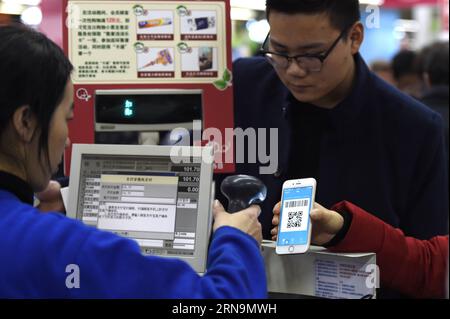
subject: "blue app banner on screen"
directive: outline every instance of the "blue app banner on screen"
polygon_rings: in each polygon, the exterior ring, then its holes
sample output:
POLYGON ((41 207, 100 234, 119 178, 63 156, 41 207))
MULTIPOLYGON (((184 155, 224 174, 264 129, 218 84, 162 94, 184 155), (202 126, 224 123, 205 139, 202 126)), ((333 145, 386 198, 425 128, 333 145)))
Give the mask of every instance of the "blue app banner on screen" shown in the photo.
POLYGON ((307 244, 308 240, 309 222, 309 214, 313 204, 312 201, 313 186, 309 187, 287 188, 284 191, 282 197, 282 205, 280 215, 280 226, 278 236, 278 246, 303 245, 307 244))

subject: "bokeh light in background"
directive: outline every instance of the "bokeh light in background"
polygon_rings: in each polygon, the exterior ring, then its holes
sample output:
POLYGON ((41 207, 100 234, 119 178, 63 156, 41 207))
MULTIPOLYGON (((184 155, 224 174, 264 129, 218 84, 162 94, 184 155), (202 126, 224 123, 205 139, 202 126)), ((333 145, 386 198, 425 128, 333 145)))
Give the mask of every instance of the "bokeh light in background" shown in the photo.
POLYGON ((263 43, 270 29, 270 27, 267 20, 265 19, 264 19, 259 21, 255 20, 251 20, 247 21, 246 26, 246 28, 248 32, 250 40, 261 44, 263 43))
POLYGON ((40 8, 36 6, 32 6, 27 8, 22 12, 21 17, 21 21, 25 24, 31 26, 37 26, 41 24, 43 16, 40 8))
POLYGON ((9 21, 21 21, 22 23, 37 28, 41 24, 43 16, 41 9, 39 6, 43 0, 0 0, 0 14, 10 16, 9 21))

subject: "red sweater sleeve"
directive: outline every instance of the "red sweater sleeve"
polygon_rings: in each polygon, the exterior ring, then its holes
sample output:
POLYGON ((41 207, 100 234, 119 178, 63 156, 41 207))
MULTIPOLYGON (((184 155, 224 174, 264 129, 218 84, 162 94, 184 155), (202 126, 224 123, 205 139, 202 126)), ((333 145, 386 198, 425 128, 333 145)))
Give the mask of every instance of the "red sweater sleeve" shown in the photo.
POLYGON ((336 205, 331 209, 339 211, 345 210, 352 215, 352 223, 344 239, 337 245, 329 249, 335 252, 373 252, 377 254, 377 263, 380 269, 380 280, 382 285, 396 290, 410 296, 418 298, 441 298, 445 297, 447 274, 448 250, 448 236, 440 236, 427 240, 420 240, 405 236, 401 230, 396 229, 351 203, 345 201, 336 205))

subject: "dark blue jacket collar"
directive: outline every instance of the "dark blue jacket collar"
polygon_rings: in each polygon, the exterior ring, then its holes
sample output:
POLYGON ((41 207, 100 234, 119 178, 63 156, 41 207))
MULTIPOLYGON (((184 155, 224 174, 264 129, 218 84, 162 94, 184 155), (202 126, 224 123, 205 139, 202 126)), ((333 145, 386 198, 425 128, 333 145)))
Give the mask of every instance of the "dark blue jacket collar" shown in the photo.
POLYGON ((0 171, 0 189, 7 191, 13 194, 21 201, 28 204, 33 205, 34 197, 34 193, 29 184, 24 181, 16 176, 6 172, 0 171))

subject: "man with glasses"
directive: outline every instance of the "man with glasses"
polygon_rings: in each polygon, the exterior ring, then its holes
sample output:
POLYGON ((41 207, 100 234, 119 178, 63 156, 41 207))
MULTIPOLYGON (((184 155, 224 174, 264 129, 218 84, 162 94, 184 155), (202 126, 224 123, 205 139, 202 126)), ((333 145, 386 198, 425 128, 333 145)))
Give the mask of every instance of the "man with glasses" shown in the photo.
POLYGON ((300 68, 306 72, 316 73, 321 72, 322 68, 324 62, 336 46, 346 33, 349 30, 346 28, 340 33, 339 37, 335 40, 331 46, 325 53, 313 54, 301 54, 293 56, 288 55, 280 52, 271 51, 268 44, 274 41, 271 38, 269 33, 265 40, 261 49, 261 53, 265 55, 270 63, 276 68, 282 70, 286 70, 294 60, 298 64, 300 68))
POLYGON ((440 116, 386 83, 370 72, 359 52, 364 36, 364 26, 360 21, 359 0, 267 0, 267 15, 271 30, 261 49, 263 57, 237 60, 234 65, 235 126, 242 128, 278 128, 278 171, 271 175, 261 175, 259 169, 265 164, 237 163, 237 172, 258 176, 268 187, 268 195, 260 215, 264 237, 270 239, 272 208, 280 200, 283 181, 290 179, 312 177, 318 180, 316 200, 327 208, 343 200, 348 200, 369 211, 374 212, 384 221, 403 230, 407 235, 422 239, 448 233, 448 182, 444 151, 442 120, 440 116))

